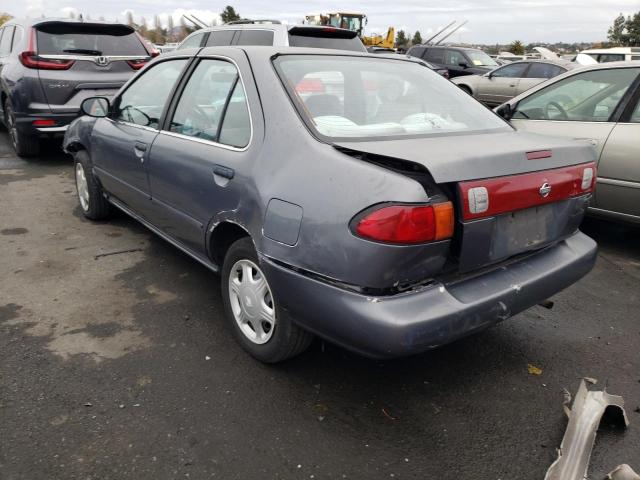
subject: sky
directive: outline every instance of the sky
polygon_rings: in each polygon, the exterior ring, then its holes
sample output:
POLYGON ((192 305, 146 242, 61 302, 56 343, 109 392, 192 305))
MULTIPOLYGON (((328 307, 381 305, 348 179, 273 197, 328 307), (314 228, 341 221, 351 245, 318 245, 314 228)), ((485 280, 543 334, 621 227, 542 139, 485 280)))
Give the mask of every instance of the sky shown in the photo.
POLYGON ((0 0, 0 11, 6 11, 16 17, 62 16, 67 18, 70 12, 88 14, 93 20, 102 16, 106 19, 124 21, 128 10, 132 11, 137 22, 143 16, 150 23, 154 15, 159 14, 164 24, 171 14, 177 26, 183 13, 192 13, 208 22, 218 17, 228 1, 245 18, 264 18, 277 19, 289 23, 300 23, 306 14, 343 10, 363 12, 369 17, 365 32, 385 33, 389 25, 413 34, 417 29, 421 32, 423 39, 454 20, 460 22, 467 20, 467 24, 448 39, 455 42, 494 44, 519 40, 526 43, 563 41, 572 42, 606 40, 607 29, 619 13, 627 15, 640 11, 640 0, 582 0, 578 3, 565 0, 449 0, 439 2, 426 0, 353 0, 349 2, 330 0, 283 0, 268 2, 261 0, 227 0, 219 4, 206 0, 0 0))

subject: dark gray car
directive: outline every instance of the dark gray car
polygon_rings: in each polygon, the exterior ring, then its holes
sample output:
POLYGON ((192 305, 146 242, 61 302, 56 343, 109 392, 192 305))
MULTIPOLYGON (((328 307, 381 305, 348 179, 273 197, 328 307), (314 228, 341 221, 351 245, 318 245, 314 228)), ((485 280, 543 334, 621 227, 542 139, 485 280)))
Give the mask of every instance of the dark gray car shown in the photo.
POLYGON ((150 60, 155 53, 132 28, 126 25, 68 20, 12 20, 0 27, 0 107, 2 111, 0 117, 7 127, 15 150, 21 156, 37 155, 41 138, 62 136, 69 123, 80 115, 80 103, 86 98, 98 95, 111 97, 129 79, 150 60))
POLYGON ((158 58, 125 86, 114 99, 87 99, 82 107, 89 116, 74 121, 65 135, 65 149, 75 157, 75 175, 81 209, 89 219, 103 219, 114 205, 221 276, 223 298, 229 322, 240 344, 259 360, 276 363, 306 349, 314 334, 368 356, 387 357, 416 353, 441 345, 496 323, 548 298, 585 275, 595 263, 596 244, 577 230, 592 194, 595 153, 590 145, 519 132, 422 63, 405 58, 312 49, 261 47, 229 47, 176 51, 158 58))

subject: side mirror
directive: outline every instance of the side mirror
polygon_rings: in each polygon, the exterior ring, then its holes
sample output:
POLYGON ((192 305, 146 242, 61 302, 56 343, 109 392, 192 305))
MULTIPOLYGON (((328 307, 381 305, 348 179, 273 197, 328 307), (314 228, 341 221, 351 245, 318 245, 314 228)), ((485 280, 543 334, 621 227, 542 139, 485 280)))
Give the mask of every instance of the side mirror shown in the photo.
POLYGON ((511 105, 512 104, 506 103, 496 108, 495 113, 501 117, 505 120, 508 121, 512 119, 514 112, 514 110, 511 105))
POLYGON ((492 79, 493 77, 493 72, 488 72, 483 75, 483 76, 487 78, 492 79))
POLYGON ((466 62, 460 62, 458 65, 461 67, 465 69, 469 67, 468 63, 466 62))
POLYGON ((104 97, 89 97, 84 100, 81 104, 81 110, 84 114, 92 117, 99 118, 105 117, 108 115, 110 108, 110 104, 108 99, 104 97))

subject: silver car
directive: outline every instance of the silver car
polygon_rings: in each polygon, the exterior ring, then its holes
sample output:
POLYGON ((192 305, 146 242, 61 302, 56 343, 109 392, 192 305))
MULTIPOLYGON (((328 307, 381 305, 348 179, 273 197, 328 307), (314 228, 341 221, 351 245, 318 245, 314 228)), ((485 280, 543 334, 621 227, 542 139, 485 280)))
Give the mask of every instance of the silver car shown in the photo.
POLYGON ((418 353, 483 329, 540 302, 581 278, 594 266, 596 243, 578 230, 593 187, 595 153, 590 145, 519 132, 418 60, 314 48, 252 46, 177 50, 158 57, 112 99, 87 99, 82 106, 87 116, 75 121, 66 132, 64 147, 72 154, 80 208, 88 219, 104 219, 114 207, 123 211, 221 276, 222 295, 229 324, 240 344, 254 357, 272 363, 304 351, 314 334, 369 356, 386 357, 418 353))
POLYGON ((563 73, 575 67, 572 63, 563 61, 545 60, 528 60, 510 63, 495 69, 483 75, 473 75, 453 78, 452 82, 469 94, 480 101, 490 106, 497 106, 527 90, 547 80, 563 73))
POLYGON ((514 127, 521 131, 585 140, 594 144, 597 148, 598 160, 597 190, 590 210, 592 214, 640 224, 640 61, 597 64, 570 71, 515 98, 497 109, 498 113, 509 119, 514 127))

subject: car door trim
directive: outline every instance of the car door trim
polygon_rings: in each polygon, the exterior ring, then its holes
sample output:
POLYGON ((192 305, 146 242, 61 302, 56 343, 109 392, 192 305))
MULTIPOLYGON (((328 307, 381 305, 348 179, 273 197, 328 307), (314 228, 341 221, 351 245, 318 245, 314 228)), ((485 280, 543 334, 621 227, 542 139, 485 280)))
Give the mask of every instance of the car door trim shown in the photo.
POLYGON ((630 188, 640 189, 640 182, 635 182, 623 180, 614 179, 603 177, 597 177, 597 183, 599 183, 617 186, 623 187, 630 188))
MULTIPOLYGON (((247 90, 243 75, 239 66, 235 60, 227 56, 221 55, 205 55, 201 57, 195 57, 195 60, 189 68, 183 75, 182 80, 177 84, 176 89, 173 93, 172 101, 170 102, 166 112, 163 112, 163 118, 160 124, 162 127, 159 132, 160 134, 192 141, 198 143, 214 146, 232 151, 241 152, 248 150, 252 144, 254 135, 253 115, 248 99, 247 90), (236 147, 213 141, 173 132, 169 130, 171 121, 184 91, 193 73, 202 60, 207 59, 220 60, 228 62, 234 65, 239 79, 245 93, 245 102, 248 112, 250 127, 250 136, 247 145, 243 147, 236 147)), ((233 93, 233 88, 228 92, 227 101, 233 93)), ((224 124, 225 117, 222 115, 220 127, 224 124)))

